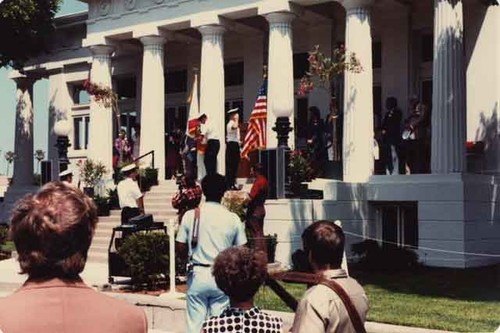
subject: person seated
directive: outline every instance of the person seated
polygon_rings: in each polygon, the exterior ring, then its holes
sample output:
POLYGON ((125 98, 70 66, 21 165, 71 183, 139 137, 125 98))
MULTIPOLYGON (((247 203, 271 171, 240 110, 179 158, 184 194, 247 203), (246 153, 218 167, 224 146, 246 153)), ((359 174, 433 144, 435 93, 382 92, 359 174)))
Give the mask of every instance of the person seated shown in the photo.
POLYGON ((43 332, 90 333, 117 333, 121 332, 136 333, 147 333, 147 320, 142 310, 124 302, 96 292, 83 282, 80 275, 84 268, 90 246, 98 219, 96 206, 91 199, 74 187, 61 182, 53 182, 45 185, 34 195, 27 195, 15 205, 10 223, 10 232, 15 245, 22 274, 27 274, 28 278, 21 288, 11 295, 0 299, 0 331, 7 333, 43 332))
POLYGON ((366 319, 368 308, 368 300, 363 289, 356 280, 348 276, 347 272, 341 268, 344 252, 345 236, 343 230, 332 221, 317 221, 309 226, 302 234, 302 239, 305 255, 308 259, 312 271, 323 278, 323 282, 308 289, 299 303, 295 316, 291 333, 357 333, 364 332, 363 326, 366 319), (339 289, 343 289, 349 301, 349 306, 354 313, 350 315, 345 303, 339 293, 332 288, 330 284, 335 284, 339 289), (358 326, 353 322, 358 321, 358 326))
POLYGON ((267 273, 267 260, 264 252, 260 251, 255 251, 244 246, 236 246, 225 249, 215 259, 213 267, 213 273, 217 286, 230 298, 230 306, 225 309, 221 315, 212 317, 205 321, 202 328, 202 333, 235 332, 259 332, 263 329, 268 333, 275 333, 282 332, 283 323, 281 318, 276 317, 263 312, 259 308, 254 305, 254 296, 266 279, 267 273))

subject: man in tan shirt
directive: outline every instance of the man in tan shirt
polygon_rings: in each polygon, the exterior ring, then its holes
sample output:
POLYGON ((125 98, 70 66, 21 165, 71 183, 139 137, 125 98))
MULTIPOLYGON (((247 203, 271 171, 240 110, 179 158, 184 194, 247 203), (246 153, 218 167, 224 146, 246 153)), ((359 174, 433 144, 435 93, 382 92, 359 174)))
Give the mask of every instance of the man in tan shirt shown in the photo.
MULTIPOLYGON (((366 319, 368 308, 368 301, 364 290, 355 279, 351 278, 341 266, 344 250, 345 237, 342 229, 330 221, 319 221, 314 223, 305 230, 302 236, 304 251, 309 260, 314 273, 322 275, 328 279, 332 279, 342 287, 350 298, 363 323, 366 319)), ((322 284, 318 284, 308 289, 298 305, 292 329, 292 333, 356 333, 345 306, 339 296, 330 288, 322 284)))

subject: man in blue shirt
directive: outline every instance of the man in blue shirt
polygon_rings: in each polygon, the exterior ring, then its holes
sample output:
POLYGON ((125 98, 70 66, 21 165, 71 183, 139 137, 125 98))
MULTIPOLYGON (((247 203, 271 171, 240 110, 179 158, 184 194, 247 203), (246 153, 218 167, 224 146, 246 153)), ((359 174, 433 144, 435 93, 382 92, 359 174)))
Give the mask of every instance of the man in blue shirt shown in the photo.
POLYGON ((189 263, 192 267, 192 271, 188 274, 187 289, 187 333, 199 333, 205 319, 219 315, 229 304, 229 299, 217 286, 211 272, 215 257, 222 251, 232 246, 244 245, 247 241, 243 224, 238 216, 220 204, 226 188, 224 177, 219 174, 209 174, 202 181, 202 189, 207 201, 200 208, 198 218, 195 210, 189 210, 184 215, 176 239, 177 254, 183 259, 189 258, 189 263))

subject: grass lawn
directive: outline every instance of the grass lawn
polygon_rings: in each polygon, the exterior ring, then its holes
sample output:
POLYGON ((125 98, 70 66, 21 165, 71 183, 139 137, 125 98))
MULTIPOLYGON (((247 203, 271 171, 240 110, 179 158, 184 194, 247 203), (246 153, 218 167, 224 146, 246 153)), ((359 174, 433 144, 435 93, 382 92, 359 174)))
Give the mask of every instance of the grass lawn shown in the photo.
MULTIPOLYGON (((398 272, 370 272, 352 268, 350 272, 364 287, 369 299, 370 305, 368 320, 378 322, 417 327, 464 332, 493 332, 500 324, 500 265, 493 267, 464 270, 436 268, 420 268, 412 271, 398 272)), ((256 298, 257 303, 261 308, 283 311, 291 311, 269 288, 264 287, 259 292, 256 298)), ((298 299, 303 293, 306 286, 294 284, 285 284, 286 289, 298 299)))

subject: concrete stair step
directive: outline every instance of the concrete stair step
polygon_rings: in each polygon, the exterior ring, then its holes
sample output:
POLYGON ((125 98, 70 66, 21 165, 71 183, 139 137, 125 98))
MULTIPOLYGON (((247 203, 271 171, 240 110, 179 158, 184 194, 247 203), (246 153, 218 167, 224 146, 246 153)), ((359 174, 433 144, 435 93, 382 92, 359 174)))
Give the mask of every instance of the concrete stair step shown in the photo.
POLYGON ((160 204, 166 204, 170 205, 172 197, 156 196, 146 196, 144 200, 145 203, 160 204))
POLYGON ((156 201, 154 202, 150 202, 149 200, 145 200, 144 204, 146 205, 144 206, 148 206, 152 208, 159 209, 174 209, 171 204, 170 200, 166 200, 163 202, 156 201))
POLYGON ((95 252, 89 252, 87 261, 89 262, 100 263, 107 263, 108 261, 108 255, 107 251, 103 253, 95 252))
POLYGON ((108 229, 96 229, 95 234, 95 236, 101 237, 108 238, 108 242, 111 237, 112 231, 111 229, 107 230, 108 229))
POLYGON ((110 236, 106 237, 107 236, 102 237, 104 236, 95 235, 92 240, 91 246, 105 246, 107 247, 110 241, 110 236))

